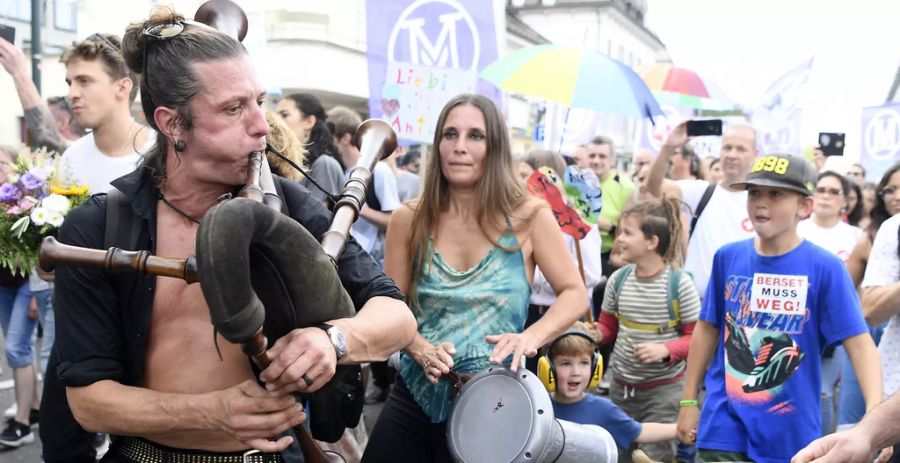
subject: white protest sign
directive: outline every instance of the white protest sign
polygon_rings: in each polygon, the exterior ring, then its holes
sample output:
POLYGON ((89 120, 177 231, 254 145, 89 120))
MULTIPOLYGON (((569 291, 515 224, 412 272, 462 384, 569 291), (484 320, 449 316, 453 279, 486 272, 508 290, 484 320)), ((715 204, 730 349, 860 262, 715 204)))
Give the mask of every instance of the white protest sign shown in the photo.
POLYGON ((806 311, 806 306, 808 286, 808 278, 804 275, 786 275, 755 273, 753 279, 750 304, 750 310, 754 312, 763 312, 778 315, 804 315, 806 311))

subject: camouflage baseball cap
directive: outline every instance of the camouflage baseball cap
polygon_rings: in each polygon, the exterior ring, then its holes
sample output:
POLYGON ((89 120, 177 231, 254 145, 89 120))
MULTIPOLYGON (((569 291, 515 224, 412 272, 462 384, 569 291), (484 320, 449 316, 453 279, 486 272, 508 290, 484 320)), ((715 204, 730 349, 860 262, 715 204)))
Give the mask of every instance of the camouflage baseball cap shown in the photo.
POLYGON ((751 186, 760 186, 787 189, 808 196, 814 195, 817 175, 813 167, 806 159, 792 155, 780 154, 761 156, 756 159, 745 181, 731 184, 732 189, 744 190, 751 186))

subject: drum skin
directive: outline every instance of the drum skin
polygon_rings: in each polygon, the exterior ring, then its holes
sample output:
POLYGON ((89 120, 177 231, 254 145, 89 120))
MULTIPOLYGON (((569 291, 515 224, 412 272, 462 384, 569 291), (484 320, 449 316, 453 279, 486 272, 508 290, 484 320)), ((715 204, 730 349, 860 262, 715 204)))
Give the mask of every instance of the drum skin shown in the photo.
POLYGON ((343 286, 331 260, 323 251, 317 240, 302 226, 290 217, 260 203, 246 198, 235 198, 215 205, 203 218, 197 235, 196 254, 201 289, 209 307, 212 323, 225 339, 233 343, 242 343, 251 339, 261 327, 268 338, 269 346, 293 329, 311 326, 333 319, 351 317, 355 314, 353 303, 343 286))
POLYGON ((619 457, 615 441, 607 431, 599 426, 578 424, 555 419, 551 399, 539 378, 523 367, 514 372, 504 367, 498 366, 489 368, 473 377, 465 384, 457 397, 450 414, 447 427, 448 446, 455 461, 469 463, 496 463, 500 462, 523 463, 615 463, 619 457))
POLYGON ((465 384, 457 397, 448 419, 447 433, 449 450, 457 462, 475 463, 479 462, 492 463, 502 462, 549 461, 559 456, 560 448, 548 449, 554 423, 554 416, 551 399, 538 378, 530 372, 521 367, 516 373, 504 367, 497 366, 488 369, 475 376, 465 384))

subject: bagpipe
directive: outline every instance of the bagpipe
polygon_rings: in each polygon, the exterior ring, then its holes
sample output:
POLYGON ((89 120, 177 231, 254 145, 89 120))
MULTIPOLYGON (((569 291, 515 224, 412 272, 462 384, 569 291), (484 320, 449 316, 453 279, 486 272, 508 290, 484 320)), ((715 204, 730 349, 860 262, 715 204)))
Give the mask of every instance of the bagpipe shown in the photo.
MULTIPOLYGON (((279 195, 264 151, 250 153, 248 180, 234 198, 222 200, 203 216, 197 233, 195 256, 181 259, 156 256, 145 250, 135 251, 112 248, 105 250, 74 247, 60 243, 52 237, 45 238, 40 249, 40 267, 48 271, 60 265, 81 266, 103 269, 108 273, 127 272, 178 278, 190 283, 199 282, 215 330, 230 342, 239 344, 261 371, 268 366, 267 347, 294 329, 313 326, 330 320, 354 316, 355 308, 337 273, 337 261, 344 249, 351 227, 365 202, 366 190, 377 162, 393 153, 397 145, 396 135, 386 122, 368 119, 357 128, 356 135, 360 157, 335 206, 331 225, 319 243, 304 227, 284 213, 284 204, 279 195)), ((334 378, 320 390, 309 395, 312 424, 315 432, 316 418, 327 421, 343 408, 334 401, 352 400, 358 408, 357 422, 362 409, 362 386, 359 366, 339 364, 334 378), (342 381, 359 384, 359 397, 348 397, 346 388, 340 389, 342 381)), ((194 18, 241 41, 246 34, 248 20, 240 7, 229 0, 211 0, 201 5, 194 18)), ((306 462, 343 461, 339 455, 328 455, 319 448, 309 430, 302 424, 294 428, 306 462)), ((337 440, 344 429, 329 430, 321 440, 337 440)), ((267 150, 281 156, 273 147, 267 145, 267 150)), ((354 421, 351 415, 341 422, 354 421)))

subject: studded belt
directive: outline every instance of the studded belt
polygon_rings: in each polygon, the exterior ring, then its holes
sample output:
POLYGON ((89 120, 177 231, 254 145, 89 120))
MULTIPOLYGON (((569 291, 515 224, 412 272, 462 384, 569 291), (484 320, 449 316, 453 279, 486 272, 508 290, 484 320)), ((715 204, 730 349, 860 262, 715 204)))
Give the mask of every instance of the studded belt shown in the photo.
POLYGON ((225 453, 174 449, 150 442, 143 439, 131 437, 124 437, 117 440, 110 452, 138 463, 284 463, 282 456, 276 453, 265 453, 255 450, 243 452, 229 452, 225 453))

